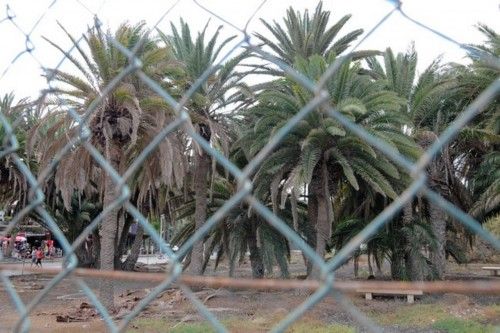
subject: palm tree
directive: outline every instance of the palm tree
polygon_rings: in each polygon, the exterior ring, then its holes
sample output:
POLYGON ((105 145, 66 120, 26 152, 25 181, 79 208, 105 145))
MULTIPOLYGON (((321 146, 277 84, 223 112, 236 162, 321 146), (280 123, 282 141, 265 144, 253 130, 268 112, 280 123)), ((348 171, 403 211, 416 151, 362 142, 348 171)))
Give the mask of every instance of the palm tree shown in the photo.
MULTIPOLYGON (((481 113, 476 116, 466 127, 462 128, 457 138, 450 144, 449 153, 458 178, 467 180, 464 186, 452 192, 463 210, 467 212, 480 221, 494 220, 500 209, 500 185, 498 178, 500 171, 499 157, 500 143, 500 99, 497 95, 481 113)), ((453 99, 454 108, 450 108, 452 118, 461 112, 490 85, 498 79, 500 72, 498 66, 493 66, 486 60, 477 56, 481 54, 496 58, 500 57, 500 35, 488 26, 479 24, 478 28, 485 38, 485 42, 480 45, 471 45, 469 57, 473 61, 468 65, 454 65, 451 69, 452 75, 456 75, 457 89, 453 99)), ((478 238, 479 243, 484 242, 478 238)), ((474 239, 469 235, 469 240, 474 239)))
MULTIPOLYGON (((29 128, 36 122, 36 110, 26 97, 17 101, 13 92, 5 95, 0 99, 0 112, 5 120, 9 123, 12 133, 8 134, 7 129, 4 125, 0 124, 0 141, 3 147, 2 152, 5 153, 9 147, 13 149, 10 135, 14 135, 18 145, 16 153, 20 160, 27 165, 32 172, 36 173, 37 165, 32 157, 26 153, 27 139, 27 135, 29 128)), ((7 154, 2 156, 0 160, 0 204, 2 208, 7 214, 12 216, 23 209, 29 202, 29 189, 26 175, 18 167, 13 157, 7 154)), ((10 256, 14 248, 14 242, 10 241, 5 255, 10 256)), ((4 226, 2 226, 2 234, 4 231, 4 226)))
MULTIPOLYGON (((339 37, 340 32, 351 16, 346 15, 329 27, 330 11, 323 11, 323 5, 320 1, 311 17, 306 9, 303 14, 290 7, 287 11, 282 24, 275 21, 273 25, 261 19, 261 21, 275 40, 258 33, 256 35, 271 51, 278 59, 288 65, 292 67, 298 58, 307 59, 315 54, 327 57, 333 54, 340 55, 363 33, 363 29, 358 29, 339 37)), ((249 65, 255 69, 251 73, 282 77, 286 74, 273 64, 267 65, 249 65)), ((279 77, 277 80, 252 86, 250 90, 256 92, 266 90, 279 90, 281 85, 279 77)), ((311 225, 316 225, 317 214, 311 212, 315 211, 315 194, 309 200, 311 225)), ((351 59, 356 59, 380 53, 376 51, 358 51, 351 54, 351 59)), ((311 188, 316 188, 318 193, 323 193, 319 179, 315 177, 311 188)), ((246 100, 246 105, 252 105, 255 99, 246 100)), ((307 228, 308 234, 312 232, 312 228, 307 228)), ((309 235, 309 239, 316 238, 309 235)))
MULTIPOLYGON (((500 117, 499 106, 500 100, 497 96, 468 126, 462 129, 457 139, 452 145, 450 154, 461 162, 457 171, 461 176, 470 180, 469 186, 471 195, 471 203, 469 208, 472 215, 480 219, 484 218, 498 210, 498 196, 494 195, 498 192, 498 174, 499 170, 498 157, 498 148, 500 140, 500 117)), ((472 63, 466 67, 457 65, 452 68, 455 74, 458 86, 455 97, 456 105, 454 116, 466 107, 484 90, 497 79, 500 74, 500 70, 478 57, 476 53, 470 53, 472 63)), ((485 35, 486 41, 481 45, 471 45, 472 49, 494 57, 500 57, 500 36, 488 26, 479 24, 478 29, 485 35)))
MULTIPOLYGON (((408 116, 409 121, 405 126, 407 131, 411 133, 422 149, 427 149, 436 139, 440 129, 445 127, 447 123, 444 102, 451 94, 455 84, 453 78, 445 74, 444 69, 438 61, 433 62, 416 80, 417 54, 413 46, 406 52, 395 55, 389 47, 384 54, 384 66, 374 57, 366 58, 370 74, 376 79, 384 83, 386 88, 395 92, 401 97, 407 100, 406 105, 402 106, 400 112, 408 116)), ((419 211, 428 211, 428 219, 431 223, 432 230, 436 239, 436 248, 431 251, 431 260, 437 278, 442 279, 445 270, 446 230, 446 216, 440 208, 432 203, 428 203, 428 209, 421 208, 416 210, 415 203, 410 203, 404 209, 402 229, 411 230, 417 230, 411 226, 416 221, 414 215, 419 211)), ((445 193, 442 186, 448 182, 445 158, 441 157, 434 160, 429 166, 427 170, 430 180, 429 186, 440 193, 445 193)), ((421 280, 425 276, 419 249, 412 249, 406 252, 407 271, 412 280, 421 280)), ((402 257, 392 257, 395 278, 404 278, 403 274, 398 276, 397 272, 404 272, 397 266, 402 264, 402 257)), ((406 244, 416 244, 412 240, 416 238, 407 233, 407 237, 406 244)), ((417 202, 421 203, 425 201, 421 197, 417 202)), ((416 245, 422 247, 422 242, 416 245)), ((402 248, 411 248, 404 245, 402 248)))
MULTIPOLYGON (((54 202, 46 206, 48 210, 57 222, 63 233, 70 243, 74 242, 89 223, 97 216, 102 209, 96 203, 98 198, 91 198, 95 200, 89 200, 89 198, 82 197, 75 191, 71 199, 71 209, 69 210, 64 206, 60 194, 53 200, 54 202)), ((77 255, 80 267, 95 267, 98 262, 99 250, 99 244, 96 240, 97 232, 93 232, 92 241, 87 241, 83 243, 76 249, 75 254, 77 255)))
MULTIPOLYGON (((309 222, 315 231, 313 237, 309 241, 316 249, 318 255, 323 256, 331 235, 332 211, 331 198, 339 189, 342 184, 348 184, 358 191, 363 184, 385 197, 393 198, 397 196, 391 181, 400 178, 400 171, 386 158, 319 110, 315 110, 299 123, 273 153, 263 163, 255 176, 256 195, 262 197, 270 191, 272 203, 276 203, 280 191, 282 207, 288 195, 303 191, 306 183, 309 222)), ((326 85, 331 97, 330 103, 345 115, 379 138, 388 142, 405 153, 416 155, 418 151, 413 143, 402 131, 402 125, 407 121, 398 111, 403 101, 394 93, 382 89, 381 85, 364 75, 359 74, 360 69, 357 63, 347 63, 342 66, 337 75, 330 79, 326 85)), ((303 107, 313 97, 311 93, 291 79, 285 78, 280 89, 262 92, 258 98, 259 103, 247 111, 248 122, 253 123, 253 128, 242 137, 238 143, 239 147, 246 149, 249 156, 254 156, 265 144, 271 136, 303 107)), ((318 80, 326 69, 336 58, 333 53, 326 58, 316 55, 306 59, 296 59, 295 68, 311 80, 318 80)), ((311 277, 317 277, 317 270, 311 277)))
MULTIPOLYGON (((34 108, 26 97, 16 102, 15 94, 11 93, 3 96, 0 100, 0 111, 3 116, 10 124, 19 146, 17 153, 20 157, 30 168, 35 174, 37 166, 34 160, 27 153, 27 142, 28 132, 31 126, 35 124, 37 116, 34 108)), ((27 202, 28 196, 28 185, 25 177, 16 165, 10 156, 3 156, 0 165, 0 202, 2 206, 12 208, 11 214, 21 210, 27 202)), ((6 128, 0 124, 0 139, 4 147, 10 146, 10 139, 7 135, 6 128)))
MULTIPOLYGON (((241 203, 232 209, 219 225, 215 228, 204 238, 205 246, 205 256, 203 264, 203 271, 205 271, 212 253, 216 253, 214 271, 225 256, 229 262, 229 276, 234 276, 236 264, 244 261, 248 250, 253 278, 261 278, 265 275, 273 275, 273 265, 278 264, 283 278, 289 278, 287 260, 290 256, 290 249, 286 238, 267 224, 259 215, 250 212, 247 204, 241 203)), ((173 215, 176 222, 182 224, 169 243, 180 246, 191 237, 195 229, 195 201, 193 193, 189 193, 189 199, 176 208, 173 215)), ((213 180, 211 195, 212 199, 206 198, 209 202, 207 212, 208 217, 212 216, 228 200, 237 193, 237 185, 234 179, 226 179, 218 173, 213 180)), ((290 207, 286 207, 287 209, 281 212, 282 217, 289 225, 293 224, 290 207)), ((302 205, 299 216, 301 226, 305 224, 305 206, 302 205)), ((233 156, 240 153, 238 148, 233 156)), ((243 164, 235 163, 239 165, 246 165, 246 159, 243 164)), ((265 202, 271 207, 270 201, 265 202)))
MULTIPOLYGON (((223 257, 227 257, 229 261, 229 276, 233 277, 236 263, 244 260, 248 248, 250 252, 250 259, 252 270, 252 274, 254 278, 262 278, 264 275, 264 267, 262 259, 262 249, 258 246, 255 234, 251 228, 258 228, 257 223, 251 223, 252 219, 247 215, 247 209, 243 205, 239 205, 232 210, 217 227, 212 230, 204 239, 206 245, 203 266, 203 273, 208 265, 211 254, 215 252, 216 256, 214 270, 216 270, 223 257)), ((174 211, 174 219, 182 223, 182 225, 171 240, 171 244, 180 246, 191 237, 195 230, 195 197, 185 202, 174 211)), ((208 217, 212 215, 233 195, 236 190, 236 184, 217 175, 213 182, 212 200, 206 199, 209 201, 207 213, 208 217)))
MULTIPOLYGON (((224 114, 221 110, 228 106, 228 92, 239 85, 241 80, 245 76, 234 71, 236 67, 247 55, 247 51, 227 61, 223 64, 218 64, 219 55, 225 46, 233 40, 234 36, 226 39, 219 43, 220 26, 207 42, 205 39, 208 23, 202 31, 198 33, 196 39, 192 38, 189 25, 181 19, 179 29, 172 23, 172 35, 167 35, 159 31, 160 35, 164 42, 172 48, 175 58, 183 64, 185 72, 185 83, 177 87, 182 91, 187 91, 207 70, 211 69, 210 74, 191 97, 185 106, 188 111, 192 121, 198 134, 213 146, 221 150, 227 155, 229 143, 224 125, 224 114)), ((186 140, 193 160, 191 164, 195 196, 195 230, 199 229, 205 222, 207 218, 207 210, 208 176, 210 172, 211 157, 192 140, 186 140)), ((199 240, 193 247, 191 251, 191 262, 188 270, 192 275, 202 275, 204 258, 203 241, 199 240)))
MULTIPOLYGON (((112 43, 113 39, 128 49, 135 49, 136 55, 143 62, 142 72, 158 82, 162 82, 167 76, 171 79, 178 70, 178 66, 168 48, 159 47, 154 39, 149 37, 142 23, 132 26, 124 22, 113 35, 110 31, 104 33, 98 28, 91 28, 84 37, 88 51, 79 46, 74 37, 67 33, 81 59, 65 54, 77 71, 77 75, 56 69, 48 69, 46 75, 58 85, 47 93, 55 97, 56 108, 48 112, 43 124, 48 124, 48 128, 39 125, 38 144, 41 167, 46 166, 57 152, 69 142, 70 138, 77 136, 79 130, 74 121, 64 110, 63 106, 74 108, 80 115, 84 115, 90 105, 98 101, 96 108, 89 116, 87 123, 92 133, 90 141, 105 157, 112 168, 122 175, 131 161, 142 149, 173 118, 169 106, 133 73, 125 77, 106 95, 102 96, 109 83, 128 65, 128 58, 112 43)), ((84 146, 75 146, 60 162, 55 173, 55 184, 62 197, 66 209, 71 210, 71 199, 74 191, 92 193, 91 183, 95 184, 102 197, 103 209, 112 204, 118 194, 111 176, 98 166, 84 146)), ((163 141, 155 152, 145 163, 145 172, 154 167, 157 173, 153 175, 139 176, 141 183, 136 183, 140 192, 147 192, 152 186, 180 184, 184 175, 182 150, 174 135, 163 141), (151 162, 162 161, 159 165, 151 162)), ((100 238, 100 269, 114 270, 115 249, 118 243, 117 232, 123 229, 123 219, 119 219, 119 208, 115 208, 105 216, 99 231, 100 238)), ((113 286, 111 281, 103 281, 100 286, 101 299, 108 309, 114 309, 113 294, 113 286)), ((49 41, 54 46, 63 52, 62 48, 49 41)))

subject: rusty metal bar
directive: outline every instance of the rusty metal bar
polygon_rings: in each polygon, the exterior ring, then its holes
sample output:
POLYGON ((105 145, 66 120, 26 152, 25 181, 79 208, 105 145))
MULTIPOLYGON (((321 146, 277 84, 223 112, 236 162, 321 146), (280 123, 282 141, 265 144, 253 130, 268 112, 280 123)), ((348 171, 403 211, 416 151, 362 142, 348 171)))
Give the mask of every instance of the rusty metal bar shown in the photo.
MULTIPOLYGON (((470 280, 440 281, 407 282, 397 281, 334 281, 332 289, 348 293, 355 292, 360 289, 382 289, 419 290, 428 293, 441 293, 480 294, 500 295, 500 279, 494 279, 485 277, 485 279, 470 280)), ((190 286, 217 288, 266 290, 289 290, 296 289, 313 291, 324 285, 322 281, 311 280, 261 279, 239 278, 181 275, 177 281, 190 286)), ((77 268, 71 274, 79 277, 111 279, 116 280, 161 283, 171 274, 165 273, 133 272, 121 271, 110 271, 94 269, 77 268)), ((31 268, 25 267, 23 272, 53 275, 60 273, 62 269, 52 268, 31 268)), ((0 271, 21 271, 21 266, 13 264, 0 264, 0 271)))

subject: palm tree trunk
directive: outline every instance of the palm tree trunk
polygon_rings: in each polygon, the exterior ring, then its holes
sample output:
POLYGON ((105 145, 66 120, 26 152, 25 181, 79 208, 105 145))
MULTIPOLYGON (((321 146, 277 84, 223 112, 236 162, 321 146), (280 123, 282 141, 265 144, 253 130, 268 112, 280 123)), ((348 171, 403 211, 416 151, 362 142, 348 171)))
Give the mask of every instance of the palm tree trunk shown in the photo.
MULTIPOLYGON (((195 232, 200 229, 206 220, 207 212, 207 176, 209 172, 211 159, 209 155, 204 151, 202 149, 200 153, 195 153, 194 174, 195 205, 195 232)), ((191 275, 202 275, 203 273, 204 252, 203 247, 203 239, 201 239, 194 244, 191 254, 191 263, 187 270, 191 275)))
MULTIPOLYGON (((393 221, 390 226, 389 233, 392 235, 390 244, 391 248, 391 255, 390 259, 391 263, 391 278, 394 280, 406 280, 405 262, 404 262, 406 242, 404 237, 400 237, 401 233, 400 231, 403 226, 403 221, 399 217, 393 221)), ((403 219, 405 216, 403 212, 403 219)), ((407 206, 411 204, 409 203, 407 206)), ((405 213, 409 213, 408 211, 405 213)))
MULTIPOLYGON (((320 175, 321 173, 320 189, 316 192, 317 202, 317 210, 316 233, 316 253, 322 258, 324 258, 326 246, 331 236, 331 225, 329 203, 328 176, 326 164, 323 160, 321 164, 320 175)), ((314 266, 310 275, 311 279, 318 279, 320 276, 320 267, 314 266)))
MULTIPOLYGON (((105 216, 100 228, 100 270, 114 270, 116 242, 118 223, 118 216, 119 208, 117 207, 112 210, 105 216)), ((106 279, 100 281, 99 289, 101 301, 108 311, 112 312, 115 310, 114 303, 114 292, 113 281, 106 279)), ((117 189, 115 184, 109 174, 106 174, 105 179, 105 183, 103 203, 103 209, 107 208, 116 199, 117 189)), ((120 158, 117 148, 111 147, 109 149, 108 160, 112 167, 117 171, 120 158)))
POLYGON ((9 258, 12 256, 13 248, 14 250, 15 237, 16 237, 14 233, 11 233, 11 236, 7 244, 6 250, 4 254, 5 257, 9 258))
POLYGON ((252 278, 263 278, 264 274, 264 267, 260 250, 258 246, 257 237, 257 229, 254 223, 250 222, 250 225, 246 229, 246 240, 249 248, 250 256, 250 260, 252 272, 252 278))
MULTIPOLYGON (((406 276, 405 272, 404 259, 404 254, 405 242, 404 238, 400 236, 401 234, 400 230, 403 226, 401 218, 397 217, 393 221, 388 227, 388 234, 391 235, 390 242, 390 266, 391 278, 394 280, 404 280, 406 276)), ((377 264, 379 271, 382 264, 383 266, 384 259, 380 260, 380 256, 377 256, 378 260, 377 264)))
POLYGON ((430 256, 430 260, 434 268, 435 274, 435 278, 442 280, 444 277, 446 266, 445 246, 446 242, 446 222, 445 218, 444 213, 439 207, 433 204, 430 204, 430 211, 429 213, 431 222, 431 226, 436 242, 436 247, 431 252, 430 256))
MULTIPOLYGON (((306 236, 307 243, 313 248, 316 248, 316 230, 318 209, 317 194, 320 190, 321 186, 321 179, 314 174, 311 181, 308 185, 308 195, 307 210, 308 220, 306 236)), ((310 276, 312 269, 312 263, 303 253, 304 260, 306 264, 306 275, 310 276)))
POLYGON ((94 230, 92 234, 91 243, 91 249, 92 255, 95 259, 95 264, 91 267, 96 268, 100 267, 100 251, 101 247, 100 242, 99 232, 98 230, 94 230))
POLYGON ((126 253, 126 249, 129 230, 130 226, 133 221, 134 220, 130 217, 125 218, 125 215, 122 211, 118 220, 119 222, 117 234, 118 235, 117 242, 117 246, 115 256, 115 268, 122 269, 123 264, 122 260, 122 256, 126 253))
MULTIPOLYGON (((444 277, 446 266, 446 216, 443 210, 438 206, 430 202, 429 203, 429 217, 431 224, 431 228, 434 235, 436 244, 435 248, 431 249, 430 257, 430 261, 433 267, 434 278, 442 280, 444 277)), ((431 164, 429 170, 430 176, 430 187, 438 193, 443 193, 443 189, 438 185, 440 184, 447 183, 446 170, 446 162, 450 158, 445 159, 444 156, 441 156, 431 164)), ((446 156, 448 155, 448 151, 445 147, 444 151, 446 156)))
POLYGON ((415 251, 409 251, 405 257, 406 273, 407 271, 408 278, 412 281, 424 281, 423 265, 419 257, 413 252, 415 251))
POLYGON ((406 276, 405 271, 404 259, 404 255, 403 250, 399 249, 396 245, 392 251, 391 258, 391 276, 393 280, 404 280, 406 276))
POLYGON ((372 255, 371 257, 370 252, 368 252, 367 255, 367 259, 369 272, 369 276, 374 276, 373 268, 372 263, 372 255))
POLYGON ((140 252, 140 248, 141 248, 144 231, 143 227, 139 224, 137 228, 137 232, 134 240, 132 244, 130 253, 125 260, 122 265, 122 270, 129 271, 133 270, 138 259, 140 252))
MULTIPOLYGON (((423 269, 421 261, 419 257, 418 252, 421 250, 410 248, 405 251, 405 259, 406 273, 407 277, 412 281, 423 281, 423 269)), ((403 224, 407 226, 413 224, 413 207, 412 202, 408 202, 405 206, 403 210, 403 224)), ((405 242, 407 246, 412 243, 411 239, 406 239, 405 242)))
POLYGON ((357 250, 353 258, 354 270, 354 277, 357 278, 359 274, 359 254, 357 250))
POLYGON ((93 252, 94 252, 92 248, 86 248, 85 243, 79 246, 75 251, 75 255, 77 256, 78 260, 78 267, 91 268, 97 267, 96 266, 97 262, 97 258, 95 257, 93 252))

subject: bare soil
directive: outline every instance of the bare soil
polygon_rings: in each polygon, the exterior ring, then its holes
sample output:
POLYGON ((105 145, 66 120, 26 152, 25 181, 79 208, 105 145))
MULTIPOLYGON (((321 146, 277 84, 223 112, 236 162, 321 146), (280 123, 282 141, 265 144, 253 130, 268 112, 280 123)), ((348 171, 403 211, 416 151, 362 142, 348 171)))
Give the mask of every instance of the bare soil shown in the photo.
MULTIPOLYGON (((448 317, 460 320, 473 320, 485 325, 500 325, 500 297, 491 295, 471 295, 441 294, 439 295, 425 295, 417 300, 415 304, 407 304, 405 299, 389 297, 367 301, 360 295, 346 295, 347 301, 353 304, 362 312, 389 332, 440 332, 431 326, 435 321, 448 317)), ((266 332, 309 297, 295 291, 275 292, 202 289, 195 293, 199 300, 207 306, 211 312, 234 332, 266 332)), ((49 293, 34 309, 30 316, 32 332, 106 332, 106 327, 78 284, 73 279, 65 279, 54 288, 49 293)), ((129 332, 170 332, 180 323, 201 323, 205 321, 188 299, 179 289, 169 289, 151 303, 129 327, 129 332)), ((349 311, 332 296, 328 296, 302 317, 300 322, 326 328, 337 325, 362 331, 366 330, 349 311)), ((116 281, 115 288, 115 298, 119 309, 113 316, 117 322, 124 316, 155 286, 151 282, 135 283, 116 281)), ((29 303, 52 277, 39 274, 10 277, 10 279, 23 302, 29 303)), ((6 285, 0 284, 0 332, 11 332, 19 317, 12 302, 5 289, 6 285)), ((498 279, 481 270, 482 263, 461 266, 449 263, 447 280, 480 279, 498 279)), ((289 269, 294 278, 304 274, 304 266, 300 255, 293 255, 289 269)), ((352 263, 348 263, 337 271, 336 278, 343 280, 354 280, 352 263)), ((251 273, 249 263, 245 263, 236 270, 236 276, 249 277, 251 273)), ((360 263, 360 279, 365 279, 369 276, 366 260, 360 263)), ((227 275, 227 267, 223 264, 216 272, 209 268, 207 274, 212 275, 227 275)), ((88 285, 95 290, 99 282, 95 280, 87 280, 88 285)), ((376 279, 387 279, 388 274, 386 266, 382 273, 376 279)), ((316 332, 330 332, 334 329, 324 329, 316 332)), ((151 265, 152 271, 159 268, 151 265)), ((274 274, 279 277, 279 269, 274 274)))

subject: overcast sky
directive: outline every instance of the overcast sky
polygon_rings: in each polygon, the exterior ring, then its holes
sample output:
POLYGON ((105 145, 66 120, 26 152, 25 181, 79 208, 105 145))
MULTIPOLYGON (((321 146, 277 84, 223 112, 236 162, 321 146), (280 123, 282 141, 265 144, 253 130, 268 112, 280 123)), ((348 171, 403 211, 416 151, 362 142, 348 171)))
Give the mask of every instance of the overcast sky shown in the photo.
MULTIPOLYGON (((40 37, 45 36, 67 49, 72 46, 56 23, 58 21, 76 36, 80 36, 93 21, 93 14, 96 13, 105 26, 113 29, 126 19, 132 23, 143 20, 153 26, 167 10, 178 1, 168 0, 163 1, 145 0, 138 1, 100 0, 20 0, 10 1, 0 0, 0 20, 10 15, 15 17, 11 20, 0 21, 0 35, 2 39, 2 49, 0 53, 0 75, 6 71, 0 79, 0 95, 13 90, 18 97, 29 96, 36 97, 39 90, 46 86, 41 74, 40 66, 53 67, 61 61, 62 55, 40 37), (34 48, 32 55, 26 53, 19 56, 12 65, 11 61, 25 49, 25 37, 22 32, 29 33, 40 18, 38 25, 30 35, 34 48)), ((404 11, 414 18, 463 43, 480 43, 483 37, 473 26, 479 22, 485 23, 500 33, 499 0, 477 0, 473 1, 457 0, 405 0, 403 6, 404 11)), ((384 49, 391 46, 395 51, 404 51, 413 40, 419 55, 419 69, 423 70, 435 57, 442 55, 446 61, 464 62, 464 53, 456 46, 404 19, 399 13, 395 13, 390 19, 362 44, 361 49, 384 49)), ((326 0, 323 7, 331 11, 331 22, 335 22, 349 12, 353 16, 341 33, 346 33, 354 29, 361 28, 368 30, 393 8, 392 2, 383 0, 326 0)), ((243 28, 247 21, 262 1, 252 0, 241 1, 213 0, 199 0, 200 3, 236 26, 243 28)), ((189 23, 193 30, 201 29, 212 15, 198 6, 191 0, 180 0, 177 4, 157 26, 168 33, 170 21, 178 22, 181 16, 189 23)), ((269 0, 263 5, 249 25, 249 31, 257 31, 264 32, 258 18, 281 21, 287 7, 291 6, 298 10, 307 8, 312 12, 319 1, 295 0, 291 1, 269 0)), ((239 34, 238 30, 226 25, 223 31, 225 35, 239 34)), ((212 16, 211 25, 214 29, 223 22, 212 16)))

